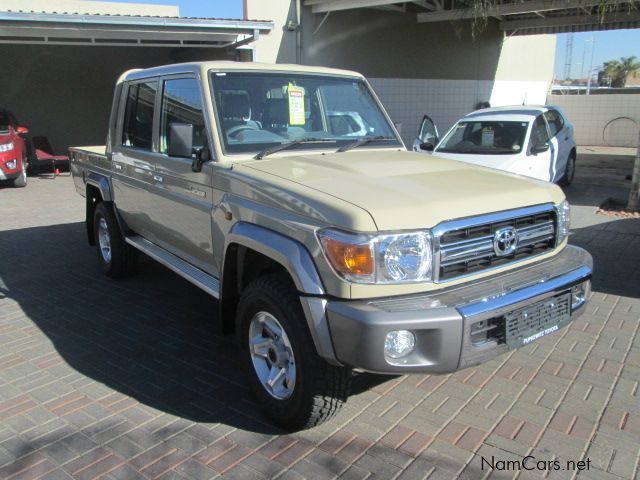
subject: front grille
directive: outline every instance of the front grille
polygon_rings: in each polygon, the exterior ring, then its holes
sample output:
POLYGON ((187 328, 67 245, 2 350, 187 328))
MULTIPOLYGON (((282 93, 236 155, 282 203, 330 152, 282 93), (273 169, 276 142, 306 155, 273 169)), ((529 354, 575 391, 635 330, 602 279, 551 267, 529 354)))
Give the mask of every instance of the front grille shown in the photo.
POLYGON ((501 266, 543 253, 555 247, 556 239, 556 216, 554 208, 550 206, 546 209, 535 209, 533 213, 518 215, 516 211, 512 218, 504 215, 498 215, 496 220, 483 223, 481 219, 470 219, 467 225, 459 226, 460 221, 452 222, 454 228, 443 230, 438 236, 439 242, 439 260, 438 281, 450 280, 462 276, 501 266), (498 256, 494 250, 494 236, 497 231, 506 227, 513 227, 516 231, 519 239, 516 249, 510 255, 498 256))

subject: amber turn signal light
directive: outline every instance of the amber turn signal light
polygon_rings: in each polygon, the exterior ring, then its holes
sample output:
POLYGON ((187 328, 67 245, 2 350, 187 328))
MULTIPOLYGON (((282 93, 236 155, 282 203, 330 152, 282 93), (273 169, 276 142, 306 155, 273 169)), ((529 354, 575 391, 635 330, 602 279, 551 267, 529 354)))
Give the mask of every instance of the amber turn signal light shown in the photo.
POLYGON ((372 250, 369 244, 361 245, 356 245, 345 243, 333 238, 325 237, 322 240, 327 255, 333 267, 340 273, 354 275, 372 275, 374 272, 374 263, 372 250))

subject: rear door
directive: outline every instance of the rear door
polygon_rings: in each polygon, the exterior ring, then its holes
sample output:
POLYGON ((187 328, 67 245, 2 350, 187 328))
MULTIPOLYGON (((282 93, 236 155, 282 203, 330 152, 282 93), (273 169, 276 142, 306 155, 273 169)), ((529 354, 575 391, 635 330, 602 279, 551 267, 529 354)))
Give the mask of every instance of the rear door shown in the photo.
POLYGON ((192 75, 164 77, 161 83, 161 99, 159 103, 158 140, 158 153, 154 159, 155 166, 154 181, 151 189, 153 200, 150 210, 154 229, 153 233, 157 243, 176 255, 210 273, 215 273, 212 269, 213 258, 211 220, 212 205, 212 165, 205 163, 200 173, 192 171, 192 159, 172 157, 167 154, 170 140, 168 133, 170 123, 191 124, 194 128, 193 147, 204 147, 205 160, 209 154, 207 129, 204 117, 202 95, 199 80, 192 75))
POLYGON ((570 136, 569 128, 565 123, 564 119, 560 113, 555 109, 551 109, 543 113, 549 127, 551 140, 551 145, 553 157, 550 174, 553 182, 564 173, 571 148, 569 140, 570 136))
POLYGON ((154 124, 158 121, 155 114, 158 89, 158 79, 146 79, 141 81, 131 82, 123 86, 123 93, 119 111, 123 112, 118 121, 117 131, 121 135, 113 142, 112 161, 114 199, 120 214, 129 228, 135 232, 148 238, 152 236, 151 220, 148 213, 153 203, 149 191, 153 183, 154 170, 153 161, 155 147, 154 142, 154 124))

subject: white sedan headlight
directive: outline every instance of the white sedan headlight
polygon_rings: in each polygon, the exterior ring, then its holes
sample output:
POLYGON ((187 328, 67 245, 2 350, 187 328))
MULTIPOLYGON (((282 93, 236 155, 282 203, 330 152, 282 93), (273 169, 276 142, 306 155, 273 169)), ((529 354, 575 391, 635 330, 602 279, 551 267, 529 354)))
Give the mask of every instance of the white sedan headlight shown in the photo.
POLYGON ((1 144, 0 145, 0 153, 10 151, 14 149, 14 143, 12 142, 7 142, 9 143, 1 144))
POLYGON ((564 240, 568 238, 570 231, 570 226, 571 222, 570 215, 570 206, 569 201, 565 200, 556 206, 557 220, 557 230, 556 245, 560 245, 564 240))
POLYGON ((332 229, 325 229, 318 232, 319 239, 328 260, 336 272, 348 280, 355 283, 384 284, 426 282, 432 280, 432 248, 431 233, 427 230, 410 232, 377 234, 354 234, 332 229))

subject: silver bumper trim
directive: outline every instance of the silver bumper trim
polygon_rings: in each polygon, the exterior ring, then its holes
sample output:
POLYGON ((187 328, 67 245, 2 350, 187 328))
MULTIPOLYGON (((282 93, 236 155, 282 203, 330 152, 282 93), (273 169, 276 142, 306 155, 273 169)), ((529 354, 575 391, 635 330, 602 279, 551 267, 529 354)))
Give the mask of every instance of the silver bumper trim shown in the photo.
MULTIPOLYGON (((506 344, 493 340, 473 345, 470 336, 471 327, 474 323, 490 318, 498 319, 506 313, 569 290, 574 285, 589 281, 592 270, 592 259, 588 252, 574 246, 568 246, 552 258, 519 269, 443 290, 426 294, 372 300, 348 301, 327 300, 326 315, 336 358, 340 363, 365 370, 381 373, 416 373, 423 372, 446 373, 487 361, 510 349, 506 344), (384 340, 388 332, 402 329, 412 330, 416 336, 416 350, 400 362, 387 360, 384 354, 384 340)), ((584 311, 585 302, 574 310, 570 318, 561 327, 573 320, 584 311)))

